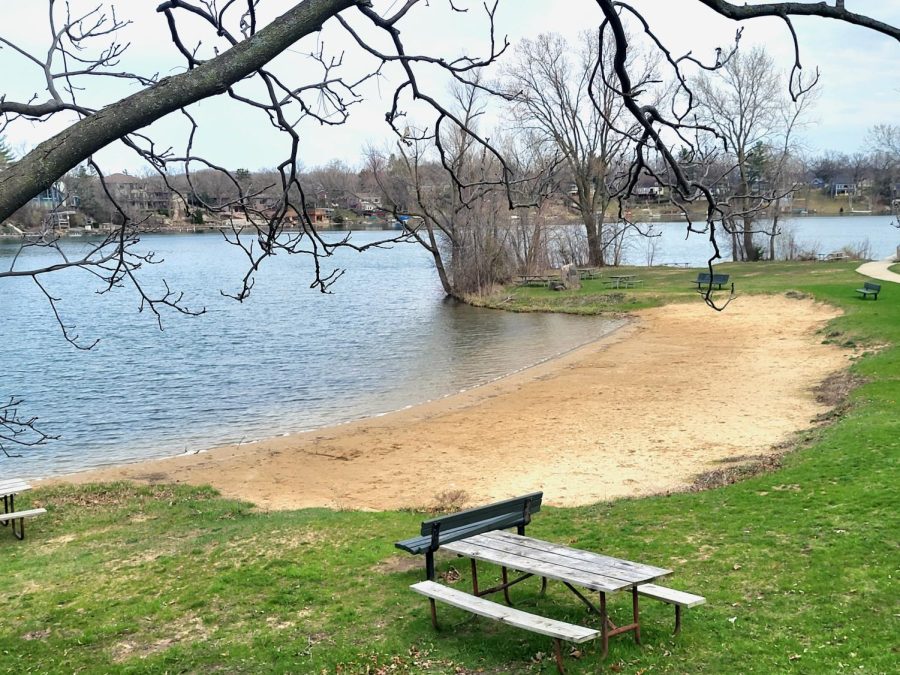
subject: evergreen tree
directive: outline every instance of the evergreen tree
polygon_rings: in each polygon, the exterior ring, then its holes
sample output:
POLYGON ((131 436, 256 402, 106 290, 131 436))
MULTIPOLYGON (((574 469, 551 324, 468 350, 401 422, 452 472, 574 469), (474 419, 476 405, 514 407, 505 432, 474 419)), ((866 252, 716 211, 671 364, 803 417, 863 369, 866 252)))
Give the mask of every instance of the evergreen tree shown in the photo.
POLYGON ((15 159, 12 151, 7 144, 4 137, 0 135, 0 170, 7 165, 13 163, 15 159))

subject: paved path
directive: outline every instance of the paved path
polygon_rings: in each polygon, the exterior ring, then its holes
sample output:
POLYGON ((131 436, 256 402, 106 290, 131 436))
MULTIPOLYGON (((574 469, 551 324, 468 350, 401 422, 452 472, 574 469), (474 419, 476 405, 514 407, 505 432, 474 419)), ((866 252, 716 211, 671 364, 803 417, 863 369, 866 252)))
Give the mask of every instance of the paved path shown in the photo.
POLYGON ((900 283, 900 274, 891 271, 887 268, 895 264, 893 255, 879 261, 874 261, 866 263, 858 267, 856 271, 861 274, 879 280, 900 283))

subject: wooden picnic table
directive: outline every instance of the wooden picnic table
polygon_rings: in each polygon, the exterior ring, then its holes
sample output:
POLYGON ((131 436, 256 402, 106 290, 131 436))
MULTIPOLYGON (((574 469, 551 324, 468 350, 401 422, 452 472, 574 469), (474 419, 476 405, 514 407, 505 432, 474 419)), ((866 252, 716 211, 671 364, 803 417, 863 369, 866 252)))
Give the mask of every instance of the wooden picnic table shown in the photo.
POLYGON ((14 505, 15 496, 19 493, 30 490, 31 486, 25 481, 20 479, 6 479, 0 481, 0 497, 2 497, 4 507, 3 514, 8 513, 15 510, 14 505))
POLYGON ((509 603, 508 588, 532 575, 561 582, 592 610, 600 615, 602 649, 603 657, 607 654, 609 637, 633 631, 636 642, 640 643, 639 598, 638 586, 650 583, 671 574, 670 570, 574 548, 504 531, 492 531, 444 545, 442 549, 469 558, 471 562, 474 595, 479 596, 502 591, 509 603), (620 591, 631 591, 633 618, 631 623, 617 627, 610 619, 607 610, 607 594, 620 591), (476 560, 501 566, 503 584, 482 591, 478 588, 476 560), (580 588, 600 595, 598 609, 580 588), (508 577, 508 569, 518 570, 522 575, 510 581, 508 577))
POLYGON ((46 513, 45 508, 35 508, 23 511, 15 511, 15 497, 20 493, 30 490, 32 486, 22 479, 5 479, 0 481, 0 497, 3 501, 3 511, 0 515, 0 525, 5 526, 10 525, 14 535, 19 540, 24 539, 24 520, 46 513))

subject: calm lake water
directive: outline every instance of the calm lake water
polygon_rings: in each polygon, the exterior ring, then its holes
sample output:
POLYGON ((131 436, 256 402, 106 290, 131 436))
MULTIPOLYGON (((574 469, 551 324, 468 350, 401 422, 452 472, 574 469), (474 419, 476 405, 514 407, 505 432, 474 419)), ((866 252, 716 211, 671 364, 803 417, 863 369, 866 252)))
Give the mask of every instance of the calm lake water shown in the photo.
MULTIPOLYGON (((893 226, 894 220, 889 216, 845 216, 841 217, 812 217, 796 218, 781 222, 780 226, 785 235, 791 234, 802 249, 825 253, 839 250, 845 246, 858 246, 868 242, 873 259, 882 259, 894 253, 900 242, 900 230, 893 226)), ((692 266, 703 266, 713 251, 705 235, 692 234, 686 238, 686 222, 660 222, 652 224, 659 238, 634 237, 626 247, 625 256, 626 262, 637 265, 646 265, 651 256, 655 264, 688 263, 692 266)), ((730 251, 723 245, 726 238, 719 236, 724 261, 730 261, 730 251)))
MULTIPOLYGON (((146 236, 141 246, 165 257, 165 265, 147 272, 156 277, 163 272, 171 287, 185 290, 191 304, 208 308, 202 317, 166 315, 162 333, 148 314, 137 314, 135 294, 123 291, 97 297, 97 283, 82 272, 47 276, 65 318, 84 339, 102 338, 93 352, 78 351, 64 341, 47 305, 32 282, 21 280, 0 281, 0 396, 15 394, 26 399, 25 412, 39 417, 43 429, 62 438, 24 452, 21 460, 0 459, 0 475, 47 476, 108 464, 196 451, 218 444, 236 443, 372 416, 470 388, 592 341, 615 329, 621 322, 594 318, 510 313, 476 309, 444 301, 428 254, 412 244, 360 254, 344 250, 334 263, 348 270, 329 296, 310 289, 309 260, 277 255, 262 270, 250 299, 242 305, 219 295, 219 289, 233 289, 243 270, 240 255, 217 234, 146 236)), ((0 244, 0 266, 7 267, 16 247, 0 244)), ((384 237, 382 233, 355 233, 360 242, 384 237)))
MULTIPOLYGON (((473 387, 564 352, 613 331, 621 322, 596 318, 508 313, 470 308, 444 301, 428 254, 412 244, 358 254, 347 250, 336 255, 334 264, 348 270, 329 296, 310 289, 309 260, 278 256, 266 262, 250 300, 241 305, 220 295, 219 289, 233 290, 244 269, 240 254, 217 234, 145 236, 141 248, 158 252, 167 262, 146 272, 149 279, 165 276, 171 287, 184 290, 191 305, 208 309, 200 318, 166 314, 162 332, 148 313, 138 314, 135 294, 124 290, 98 297, 96 280, 76 271, 51 275, 45 279, 66 320, 84 340, 102 339, 92 352, 77 351, 64 341, 44 298, 30 280, 0 281, 0 396, 17 395, 27 400, 23 411, 39 417, 43 429, 61 437, 14 460, 0 459, 0 475, 46 476, 114 463, 201 450, 219 444, 244 442, 376 415, 473 387)), ((878 259, 893 252, 900 235, 887 218, 805 218, 791 225, 799 241, 829 251, 868 239, 878 259)), ((697 234, 684 241, 684 223, 659 223, 655 261, 704 265, 709 245, 697 234)), ((646 241, 636 241, 629 252, 630 263, 646 263, 646 241)), ((17 246, 0 242, 0 266, 6 268, 17 246)), ((383 233, 364 232, 353 235, 359 243, 383 237, 383 233)), ((31 251, 29 263, 39 263, 40 254, 31 251)), ((71 239, 74 250, 83 244, 71 239)))

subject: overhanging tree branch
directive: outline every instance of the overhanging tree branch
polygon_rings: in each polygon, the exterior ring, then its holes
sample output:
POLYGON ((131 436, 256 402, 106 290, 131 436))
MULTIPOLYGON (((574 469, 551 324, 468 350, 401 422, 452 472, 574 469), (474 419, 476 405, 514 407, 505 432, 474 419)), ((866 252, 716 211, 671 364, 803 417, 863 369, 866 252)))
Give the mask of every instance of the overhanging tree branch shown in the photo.
MULTIPOLYGON (((0 222, 7 218, 36 194, 50 187, 62 175, 108 144, 192 103, 226 92, 230 86, 258 70, 303 37, 318 31, 327 19, 352 6, 369 4, 367 0, 304 0, 264 28, 220 55, 184 73, 163 79, 154 85, 91 114, 39 145, 0 176, 0 222)), ((171 3, 159 5, 158 11, 164 11, 171 3)))

